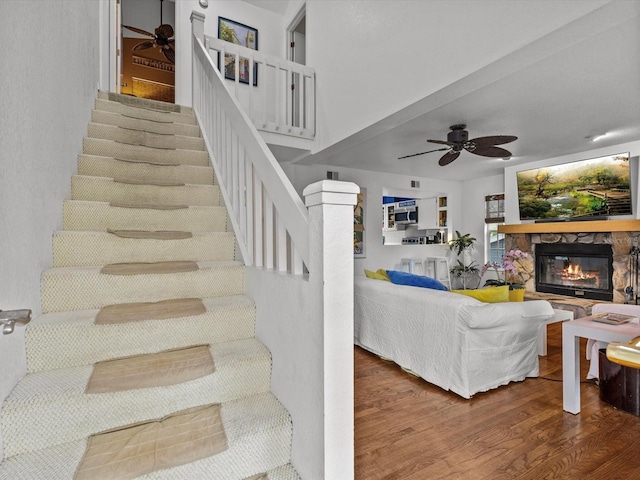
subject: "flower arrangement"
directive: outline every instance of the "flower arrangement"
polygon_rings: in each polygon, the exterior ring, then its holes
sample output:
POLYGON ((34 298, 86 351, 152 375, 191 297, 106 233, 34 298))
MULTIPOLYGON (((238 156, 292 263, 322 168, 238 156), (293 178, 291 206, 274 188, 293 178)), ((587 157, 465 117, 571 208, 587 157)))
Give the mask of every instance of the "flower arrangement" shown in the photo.
POLYGON ((501 264, 497 262, 486 263, 481 269, 481 276, 489 269, 493 269, 496 273, 498 279, 490 279, 485 282, 485 286, 494 286, 509 285, 510 289, 524 289, 524 279, 521 272, 519 260, 529 258, 528 254, 518 249, 514 250, 512 249, 504 255, 501 264), (502 279, 500 269, 505 276, 502 279))

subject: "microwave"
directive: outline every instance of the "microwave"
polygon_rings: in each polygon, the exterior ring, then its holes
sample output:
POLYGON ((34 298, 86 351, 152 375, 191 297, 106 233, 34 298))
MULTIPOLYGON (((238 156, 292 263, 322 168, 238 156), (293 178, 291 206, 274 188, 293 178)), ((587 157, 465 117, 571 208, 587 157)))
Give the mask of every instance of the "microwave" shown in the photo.
POLYGON ((406 207, 397 207, 394 211, 394 218, 396 224, 405 224, 403 225, 412 224, 418 224, 418 206, 408 206, 406 207))

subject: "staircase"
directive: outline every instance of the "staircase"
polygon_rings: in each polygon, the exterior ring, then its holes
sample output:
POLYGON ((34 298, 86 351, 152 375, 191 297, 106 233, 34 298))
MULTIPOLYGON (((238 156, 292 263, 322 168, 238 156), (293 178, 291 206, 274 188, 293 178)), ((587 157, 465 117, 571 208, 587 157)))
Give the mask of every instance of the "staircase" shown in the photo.
POLYGON ((71 196, 63 205, 64 229, 53 237, 53 265, 41 277, 42 313, 25 330, 28 372, 1 406, 5 459, 0 466, 0 479, 146 478, 179 479, 299 479, 290 462, 292 428, 290 416, 270 391, 271 354, 254 336, 255 309, 253 301, 243 294, 243 264, 235 259, 235 236, 227 230, 227 214, 192 110, 183 107, 100 92, 72 183, 71 196), (127 447, 100 453, 89 450, 114 433, 132 432, 141 425, 160 425, 161 436, 141 443, 157 445, 147 465, 138 445, 134 456, 127 447), (106 383, 95 385, 102 368, 119 365, 120 371, 109 370, 106 383), (219 411, 219 421, 205 419, 199 406, 219 411), (172 431, 166 425, 186 414, 191 419, 172 431), (205 373, 193 370, 212 360, 205 373), (208 430, 221 422, 224 432, 208 430), (212 447, 214 436, 226 445, 212 447))

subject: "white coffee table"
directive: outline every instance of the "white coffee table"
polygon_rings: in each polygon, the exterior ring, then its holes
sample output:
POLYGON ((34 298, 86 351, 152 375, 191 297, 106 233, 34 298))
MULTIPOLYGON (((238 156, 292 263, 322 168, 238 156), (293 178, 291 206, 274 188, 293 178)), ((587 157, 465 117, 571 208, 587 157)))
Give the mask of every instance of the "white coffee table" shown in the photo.
POLYGON ((606 342, 621 341, 627 341, 640 335, 640 325, 636 322, 619 325, 612 325, 596 322, 589 317, 585 317, 566 322, 562 326, 562 355, 563 377, 563 410, 575 414, 580 413, 580 354, 579 341, 580 337, 606 342))
MULTIPOLYGON (((547 320, 546 323, 547 326, 553 323, 569 321, 573 320, 574 316, 573 312, 564 310, 554 309, 554 315, 547 320)), ((547 329, 543 327, 540 331, 538 339, 538 355, 543 356, 547 356, 547 329)))

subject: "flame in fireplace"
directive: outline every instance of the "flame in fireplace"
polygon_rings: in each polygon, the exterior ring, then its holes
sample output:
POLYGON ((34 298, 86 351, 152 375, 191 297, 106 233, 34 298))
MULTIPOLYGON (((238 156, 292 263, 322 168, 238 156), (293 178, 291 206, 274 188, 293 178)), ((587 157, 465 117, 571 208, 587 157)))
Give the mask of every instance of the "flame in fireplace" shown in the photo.
POLYGON ((580 264, 574 264, 576 265, 570 263, 567 267, 563 269, 562 280, 567 281, 582 281, 597 282, 599 278, 598 274, 594 273, 585 273, 581 268, 580 264))

